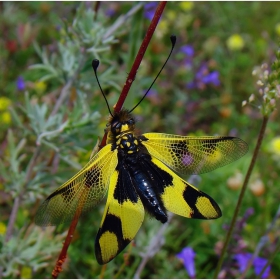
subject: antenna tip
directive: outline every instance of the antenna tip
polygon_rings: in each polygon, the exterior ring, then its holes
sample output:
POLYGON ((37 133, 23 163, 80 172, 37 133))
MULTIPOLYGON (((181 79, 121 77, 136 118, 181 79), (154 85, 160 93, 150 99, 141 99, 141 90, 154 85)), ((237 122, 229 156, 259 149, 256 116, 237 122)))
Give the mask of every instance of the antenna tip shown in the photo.
POLYGON ((170 39, 173 47, 175 45, 176 41, 176 35, 172 35, 171 34, 170 39))
POLYGON ((93 59, 92 63, 92 67, 94 71, 96 71, 99 65, 99 60, 97 59, 93 59))

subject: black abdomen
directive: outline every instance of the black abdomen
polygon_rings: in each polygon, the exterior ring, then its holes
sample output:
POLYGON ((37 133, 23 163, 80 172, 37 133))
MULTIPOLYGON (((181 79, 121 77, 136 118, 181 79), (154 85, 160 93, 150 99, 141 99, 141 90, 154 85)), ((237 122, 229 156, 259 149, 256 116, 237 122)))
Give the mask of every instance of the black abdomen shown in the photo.
POLYGON ((140 198, 143 204, 145 209, 153 216, 164 224, 167 220, 167 215, 161 199, 159 196, 159 194, 154 191, 156 188, 153 181, 149 176, 149 173, 145 170, 143 168, 140 161, 141 161, 139 154, 135 155, 136 154, 126 157, 125 163, 132 179, 134 181, 134 185, 136 189, 136 191, 140 198))

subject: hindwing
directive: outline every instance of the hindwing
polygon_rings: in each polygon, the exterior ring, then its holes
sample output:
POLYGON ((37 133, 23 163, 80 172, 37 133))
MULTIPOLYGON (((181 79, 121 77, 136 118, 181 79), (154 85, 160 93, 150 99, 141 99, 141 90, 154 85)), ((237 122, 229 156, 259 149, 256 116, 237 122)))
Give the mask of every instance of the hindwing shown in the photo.
POLYGON ((199 174, 208 172, 228 164, 240 158, 248 151, 248 147, 247 143, 240 139, 235 137, 226 136, 216 137, 192 137, 158 133, 147 133, 142 136, 144 140, 142 143, 147 149, 150 154, 164 163, 176 172, 183 174, 199 174))
POLYGON ((214 219, 219 218, 222 214, 220 209, 217 203, 210 196, 199 190, 181 178, 177 175, 168 167, 156 158, 152 157, 151 163, 157 167, 158 177, 162 177, 168 174, 172 179, 169 184, 165 186, 161 195, 161 198, 165 207, 167 210, 176 214, 182 216, 189 218, 202 219, 214 219))
POLYGON ((172 170, 159 160, 149 155, 150 156, 145 156, 141 163, 142 168, 146 168, 148 174, 151 179, 154 188, 158 193, 160 199, 167 210, 174 213, 188 218, 205 219, 214 219, 220 217, 222 214, 220 209, 216 202, 209 196, 188 183, 178 176, 172 170))
POLYGON ((137 233, 144 219, 144 207, 136 191, 135 183, 124 165, 120 162, 117 168, 111 176, 107 200, 104 212, 99 231, 98 232, 95 243, 95 252, 97 260, 99 264, 104 264, 110 261, 126 247, 130 243, 137 233))
POLYGON ((55 191, 47 198, 39 208, 35 218, 35 223, 40 226, 57 225, 61 223, 70 222, 73 218, 79 206, 81 212, 85 212, 100 202, 106 193, 109 183, 110 178, 116 167, 118 162, 117 155, 117 150, 112 151, 112 145, 107 145, 102 149, 74 176, 55 191))

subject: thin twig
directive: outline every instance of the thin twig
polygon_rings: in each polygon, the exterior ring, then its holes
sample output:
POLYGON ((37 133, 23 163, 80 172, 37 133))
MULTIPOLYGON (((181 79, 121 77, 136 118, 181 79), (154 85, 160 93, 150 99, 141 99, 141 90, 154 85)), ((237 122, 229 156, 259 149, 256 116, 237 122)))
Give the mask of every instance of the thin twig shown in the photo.
POLYGON ((144 3, 139 3, 131 9, 127 14, 123 15, 120 16, 116 21, 107 31, 104 35, 102 39, 104 40, 111 36, 111 35, 115 33, 115 32, 118 28, 123 27, 123 24, 133 15, 139 10, 142 8, 143 4, 144 3))
POLYGON ((220 270, 222 266, 226 251, 236 222, 245 193, 251 174, 255 165, 256 160, 260 149, 265 132, 268 121, 268 117, 264 115, 263 119, 262 124, 255 149, 244 181, 239 197, 234 213, 233 219, 232 219, 229 230, 227 233, 226 238, 221 255, 220 257, 215 271, 214 278, 217 278, 220 270))
POLYGON ((69 91, 80 72, 82 67, 83 67, 85 60, 84 56, 80 59, 79 66, 78 66, 74 74, 69 79, 65 85, 63 87, 61 91, 61 93, 55 105, 53 110, 50 115, 51 116, 55 115, 58 111, 61 106, 65 100, 69 93, 69 91))
POLYGON ((168 221, 162 225, 158 231, 158 233, 154 236, 149 244, 145 253, 142 257, 142 260, 135 273, 133 277, 135 279, 140 279, 140 276, 147 263, 162 246, 162 241, 161 243, 162 238, 174 215, 173 213, 168 213, 168 221))
POLYGON ((274 251, 270 257, 269 258, 269 259, 266 264, 261 271, 257 276, 257 280, 258 279, 264 278, 262 276, 265 271, 272 262, 275 257, 279 251, 280 249, 280 240, 278 240, 278 243, 274 251))
POLYGON ((34 152, 32 157, 29 162, 28 168, 26 174, 25 183, 19 195, 15 198, 13 206, 9 220, 7 228, 6 236, 5 237, 5 241, 8 242, 12 236, 13 231, 17 215, 19 208, 20 207, 24 192, 25 192, 27 185, 31 179, 33 167, 35 166, 36 160, 37 159, 40 152, 40 148, 37 146, 34 152))

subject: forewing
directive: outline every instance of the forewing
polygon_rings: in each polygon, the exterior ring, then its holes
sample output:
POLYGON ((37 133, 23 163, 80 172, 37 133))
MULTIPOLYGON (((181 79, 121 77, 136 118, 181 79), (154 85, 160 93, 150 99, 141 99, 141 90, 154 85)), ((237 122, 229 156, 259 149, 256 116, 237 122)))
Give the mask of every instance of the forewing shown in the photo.
POLYGON ((79 172, 50 195, 39 208, 35 218, 35 223, 40 226, 57 225, 61 223, 68 222, 72 220, 77 210, 84 212, 95 206, 103 198, 106 193, 110 178, 117 165, 117 150, 111 151, 111 145, 107 145, 96 154, 79 172))
POLYGON ((130 243, 137 233, 144 219, 144 207, 138 195, 135 190, 134 184, 132 179, 127 171, 122 165, 114 173, 111 177, 106 205, 100 227, 95 242, 95 252, 98 263, 103 264, 107 263, 117 255, 130 243))
POLYGON ((235 137, 226 136, 216 137, 196 137, 180 136, 168 134, 154 133, 147 133, 142 135, 148 140, 141 142, 147 149, 150 154, 166 164, 168 166, 175 171, 184 174, 199 174, 208 172, 228 164, 236 160, 245 155, 248 150, 248 146, 247 143, 240 139, 235 137))

